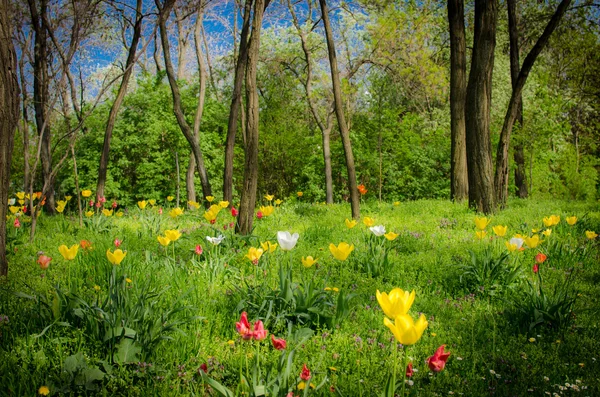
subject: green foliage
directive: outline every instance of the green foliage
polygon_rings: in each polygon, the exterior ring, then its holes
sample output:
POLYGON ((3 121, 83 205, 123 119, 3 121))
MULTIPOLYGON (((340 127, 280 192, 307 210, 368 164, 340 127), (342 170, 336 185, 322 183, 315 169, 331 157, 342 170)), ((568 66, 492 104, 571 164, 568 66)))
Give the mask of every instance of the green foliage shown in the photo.
POLYGON ((481 251, 469 251, 471 259, 471 261, 460 266, 462 271, 461 280, 469 291, 476 292, 491 296, 500 295, 517 286, 523 273, 520 265, 516 259, 510 264, 511 259, 508 252, 504 252, 500 254, 495 254, 489 246, 481 251))

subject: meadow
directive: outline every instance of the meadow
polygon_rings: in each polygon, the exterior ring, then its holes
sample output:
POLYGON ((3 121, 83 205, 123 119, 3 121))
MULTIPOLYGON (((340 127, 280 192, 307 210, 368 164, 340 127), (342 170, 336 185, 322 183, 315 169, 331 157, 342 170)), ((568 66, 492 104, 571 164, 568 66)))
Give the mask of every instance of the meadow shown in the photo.
POLYGON ((281 201, 271 196, 263 198, 252 235, 241 236, 234 234, 235 212, 216 199, 210 209, 177 210, 172 200, 147 200, 124 208, 107 203, 87 208, 80 226, 75 199, 65 201, 61 215, 39 217, 35 240, 30 244, 28 216, 16 209, 8 222, 9 277, 0 283, 0 395, 17 396, 52 395, 328 396, 461 395, 467 396, 600 395, 600 331, 598 327, 600 284, 600 211, 596 202, 509 199, 507 208, 488 218, 479 217, 465 205, 441 200, 424 200, 390 203, 364 202, 360 220, 353 225, 348 204, 323 205, 292 196, 281 201))

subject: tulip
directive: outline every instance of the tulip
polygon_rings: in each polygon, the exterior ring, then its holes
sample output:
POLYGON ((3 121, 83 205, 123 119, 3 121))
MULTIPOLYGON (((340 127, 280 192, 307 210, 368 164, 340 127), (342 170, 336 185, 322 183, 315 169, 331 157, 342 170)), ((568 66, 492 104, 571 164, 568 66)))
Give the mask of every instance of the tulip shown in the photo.
POLYGON ((505 235, 507 231, 507 226, 504 226, 499 225, 492 227, 493 232, 498 236, 501 237, 505 236, 505 235))
POLYGON ((109 217, 113 215, 113 210, 103 209, 102 212, 103 215, 109 217))
POLYGON ((25 197, 25 193, 23 192, 17 192, 16 195, 18 199, 23 200, 25 197))
POLYGON ((207 196, 205 197, 206 201, 209 201, 207 202, 212 203, 213 200, 214 202, 214 196, 207 196))
POLYGON ((414 290, 410 293, 399 288, 395 288, 388 294, 385 292, 381 293, 378 289, 376 295, 378 302, 387 317, 394 319, 398 316, 407 314, 413 303, 415 298, 415 292, 414 290))
POLYGON ((280 205, 282 204, 283 200, 279 199, 278 199, 274 201, 275 205, 279 206, 280 205))
POLYGON ((258 220, 262 219, 263 215, 264 214, 260 211, 259 210, 256 214, 257 219, 260 219, 258 220))
POLYGON ((409 362, 406 369, 406 377, 412 377, 414 373, 412 362, 409 362))
POLYGON ((190 208, 193 208, 198 209, 200 207, 200 203, 193 201, 188 201, 188 206, 189 204, 190 208))
POLYGON ((158 211, 158 214, 161 215, 163 214, 163 209, 161 206, 158 211))
POLYGON ((482 231, 488 226, 491 221, 491 219, 489 219, 486 217, 480 217, 476 216, 475 219, 476 228, 482 231))
POLYGON ((117 248, 120 247, 121 243, 122 245, 122 240, 118 239, 117 237, 114 241, 115 248, 116 246, 117 248))
POLYGON ((99 202, 97 202, 95 206, 97 207, 95 208, 99 208, 103 205, 99 202))
POLYGON ((510 241, 506 241, 505 244, 509 252, 514 252, 518 248, 516 244, 512 244, 510 241))
POLYGON ((524 239, 523 239, 519 237, 514 237, 509 240, 509 243, 514 245, 518 248, 516 249, 521 249, 524 242, 524 239))
POLYGON ((174 229, 170 230, 165 230, 165 236, 171 240, 173 242, 177 241, 182 235, 178 230, 174 229))
POLYGON ((184 210, 178 207, 169 211, 169 216, 174 219, 183 214, 184 210))
POLYGON ((110 263, 114 265, 120 265, 120 264, 126 255, 126 252, 124 252, 120 249, 115 249, 114 253, 109 250, 111 249, 107 249, 106 254, 107 257, 110 263))
POLYGON ((117 217, 121 217, 125 214, 121 211, 120 211, 115 214, 117 217))
POLYGON ((392 204, 395 206, 399 206, 400 205, 400 201, 396 201, 392 204))
POLYGON ((537 274, 539 270, 539 266, 537 262, 533 267, 532 270, 534 274, 537 274))
POLYGON ((368 227, 372 227, 374 225, 375 221, 375 220, 369 217, 364 217, 363 219, 363 223, 368 227))
POLYGON ((111 209, 116 209, 118 205, 116 201, 113 201, 111 207, 113 208, 111 209))
POLYGON ((144 209, 146 208, 147 204, 148 203, 144 200, 140 201, 138 201, 138 204, 137 202, 139 208, 143 210, 144 209))
POLYGON ((49 395, 50 391, 48 387, 46 386, 41 386, 38 390, 38 394, 44 396, 45 396, 49 395))
POLYGON ((264 327, 262 320, 258 320, 254 325, 254 329, 253 334, 252 336, 254 340, 260 341, 266 338, 268 332, 264 327))
POLYGON ((384 236, 387 240, 392 241, 396 239, 399 235, 391 231, 385 234, 384 235, 384 236))
POLYGON ((94 206, 95 202, 93 199, 89 201, 89 206, 92 207, 94 206))
POLYGON ((307 381, 311 378, 311 374, 310 370, 305 363, 303 366, 300 377, 302 380, 307 381))
POLYGON ((66 197, 65 195, 65 200, 68 201, 70 201, 72 198, 72 196, 68 195, 66 197))
POLYGON ((75 259, 76 256, 78 251, 79 245, 75 244, 76 245, 72 245, 69 249, 66 245, 61 245, 58 249, 61 254, 65 260, 71 260, 75 259))
POLYGON ((274 207, 270 205, 268 206, 261 206, 260 208, 260 212, 262 212, 263 216, 269 217, 274 211, 274 207))
POLYGON ((547 229, 541 233, 543 234, 543 235, 547 237, 551 235, 552 231, 552 229, 547 229))
POLYGON ((302 263, 305 268, 309 268, 313 266, 317 261, 319 259, 313 259, 313 257, 311 256, 307 256, 306 258, 304 257, 301 258, 302 263))
POLYGON ((194 251, 196 255, 201 255, 203 253, 203 249, 201 245, 196 245, 194 251))
POLYGON ((91 196, 92 195, 92 191, 90 190, 82 190, 81 192, 81 196, 85 198, 87 198, 91 196))
POLYGON ((274 195, 270 195, 268 194, 263 197, 268 201, 272 201, 274 197, 274 195))
POLYGON ((531 237, 525 237, 524 240, 525 244, 530 248, 536 248, 537 246, 540 242, 539 236, 536 234, 531 237))
POLYGON ((451 353, 449 352, 444 352, 445 345, 441 345, 435 352, 435 353, 426 360, 430 369, 435 372, 439 372, 443 370, 445 366, 446 362, 449 357, 451 353))
POLYGON ((14 206, 16 202, 16 199, 14 198, 12 198, 8 200, 8 205, 10 206, 14 206))
POLYGON ((49 266, 50 262, 51 262, 52 258, 43 254, 39 256, 37 262, 42 270, 46 270, 49 266))
POLYGON ((299 237, 298 233, 291 234, 287 231, 277 231, 277 238, 280 248, 285 251, 288 251, 294 248, 297 243, 299 237))
POLYGON ((82 249, 88 251, 86 250, 90 250, 92 248, 92 244, 90 241, 83 239, 85 240, 81 240, 79 244, 82 249))
POLYGON ((95 214, 94 213, 91 209, 90 211, 86 211, 85 214, 86 217, 91 217, 95 214))
POLYGON ((21 207, 17 206, 10 206, 9 209, 12 214, 15 214, 20 211, 21 207))
POLYGON ((161 245, 166 247, 167 246, 171 243, 171 241, 168 237, 158 236, 156 237, 161 245))
POLYGON ((578 219, 577 218, 576 216, 566 217, 566 222, 571 226, 575 225, 576 224, 578 219))
POLYGON ((543 220, 544 225, 547 227, 549 227, 553 225, 553 218, 551 217, 544 217, 543 220))
POLYGON ((20 199, 22 200, 18 200, 18 201, 20 205, 24 205, 25 201, 26 200, 20 199))
POLYGON ((212 224, 214 224, 216 220, 218 213, 216 213, 212 211, 208 210, 210 211, 206 211, 203 215, 206 220, 212 224))
POLYGON ((345 225, 350 229, 356 226, 357 222, 357 221, 353 219, 353 220, 346 219, 345 221, 345 225))
POLYGON ((263 253, 264 252, 262 248, 260 248, 250 247, 247 254, 244 256, 247 258, 255 265, 259 263, 258 262, 263 253))
POLYGON ((155 206, 156 204, 156 200, 154 199, 149 199, 148 202, 151 206, 155 206))
POLYGON ((488 233, 484 230, 479 230, 481 231, 476 231, 476 237, 478 240, 482 240, 487 234, 488 233))
POLYGON ((276 339, 272 333, 271 338, 271 340, 274 348, 278 350, 285 350, 286 348, 286 343, 285 339, 281 338, 280 339, 276 339))
POLYGON ((591 240, 595 239, 598 235, 598 234, 593 231, 588 231, 590 230, 586 231, 585 230, 585 234, 587 238, 591 240))
POLYGON ((382 225, 377 225, 379 226, 374 226, 369 228, 374 235, 378 237, 381 236, 383 236, 386 232, 385 227, 382 225))
POLYGON ((208 241, 214 245, 219 245, 225 238, 225 236, 221 235, 217 236, 219 237, 212 237, 208 236, 206 237, 207 241, 208 241))
POLYGON ((218 204, 220 208, 224 209, 228 207, 229 206, 229 202, 227 201, 220 201, 218 204))
POLYGON ((172 201, 174 200, 174 196, 167 196, 167 201, 171 202, 172 201))
POLYGON ((360 186, 359 184, 357 188, 358 190, 361 195, 365 195, 368 191, 364 185, 362 183, 360 186))
POLYGON ((427 320, 422 313, 416 323, 415 323, 410 315, 406 314, 401 314, 395 318, 395 322, 393 323, 386 317, 384 317, 384 325, 387 326, 394 335, 397 341, 404 345, 411 345, 416 343, 421 337, 428 324, 427 320))
POLYGON ((263 249, 265 253, 273 253, 276 249, 278 244, 272 243, 269 241, 265 242, 261 242, 261 246, 263 249))
POLYGON ((337 260, 344 261, 347 259, 350 254, 354 249, 354 245, 348 245, 350 244, 344 242, 340 242, 338 246, 336 247, 332 242, 329 247, 330 251, 332 254, 337 260))
POLYGON ((246 312, 241 313, 240 321, 236 323, 236 329, 239 334, 246 340, 251 339, 252 337, 251 327, 248 321, 246 312))
POLYGON ((234 207, 232 207, 231 210, 231 215, 236 218, 239 213, 239 211, 234 207))
POLYGON ((560 220, 560 216, 552 215, 551 217, 552 221, 552 225, 555 225, 559 224, 560 220))
POLYGON ((15 228, 20 228, 21 226, 21 222, 20 224, 19 218, 15 218, 15 219, 13 224, 15 228))
POLYGON ((297 197, 299 197, 299 198, 303 196, 303 192, 299 191, 298 193, 297 191, 297 197))

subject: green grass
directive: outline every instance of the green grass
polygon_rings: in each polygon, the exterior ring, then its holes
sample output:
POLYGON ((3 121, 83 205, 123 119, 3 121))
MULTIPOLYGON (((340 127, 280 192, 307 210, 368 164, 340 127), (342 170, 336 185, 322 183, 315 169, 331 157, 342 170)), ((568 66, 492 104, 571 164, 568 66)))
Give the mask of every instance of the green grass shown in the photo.
MULTIPOLYGON (((568 395, 578 388, 586 395, 600 395, 600 334, 599 329, 600 253, 598 240, 587 240, 585 230, 600 232, 600 212, 596 203, 514 200, 493 218, 484 241, 475 240, 474 214, 466 206, 443 201, 418 201, 399 204, 368 202, 360 211, 399 235, 395 241, 382 244, 388 251, 389 270, 374 278, 368 275, 369 243, 380 243, 361 221, 351 230, 343 222, 351 214, 348 205, 325 205, 294 202, 285 203, 270 216, 256 221, 252 237, 244 239, 221 227, 234 220, 226 209, 220 213, 215 225, 206 224, 201 211, 188 211, 176 220, 151 208, 131 208, 123 217, 91 218, 80 228, 74 214, 40 218, 35 242, 28 243, 28 222, 19 231, 9 227, 9 278, 0 282, 0 316, 8 315, 9 323, 0 322, 0 395, 35 395, 41 385, 49 386, 52 395, 215 395, 198 370, 207 363, 209 376, 242 396, 240 378, 259 353, 263 372, 281 358, 268 339, 261 342, 243 342, 234 327, 244 309, 252 323, 260 318, 251 315, 259 312, 269 332, 288 341, 288 351, 295 351, 289 383, 297 396, 304 393, 295 389, 304 362, 312 370, 314 385, 324 384, 313 395, 380 396, 394 365, 396 343, 391 332, 383 324, 383 314, 375 297, 376 290, 389 292, 393 287, 417 291, 410 315, 424 312, 430 324, 417 344, 400 349, 411 358, 416 371, 405 391, 406 395, 542 395, 546 392, 568 395), (538 248, 511 254, 505 263, 518 264, 522 275, 511 285, 497 285, 486 289, 465 275, 465 266, 473 265, 471 251, 479 258, 485 251, 496 257, 507 251, 504 242, 517 233, 529 235, 532 229, 544 229, 542 217, 557 214, 562 220, 538 248), (529 303, 524 291, 528 281, 535 287, 539 281, 531 269, 540 250, 549 256, 540 268, 545 293, 552 297, 566 287, 566 294, 576 302, 560 322, 544 321, 532 330, 515 303, 529 303), (275 296, 280 289, 279 268, 292 266, 291 292, 308 294, 298 284, 317 286, 310 296, 323 302, 309 320, 291 313, 298 307, 275 296), (279 230, 299 233, 300 237, 293 251, 264 254, 257 267, 244 257, 250 247, 268 240, 275 242, 279 230), (442 344, 452 353, 443 372, 432 373, 424 361, 442 344), (82 239, 92 242, 92 250, 81 250, 70 264, 60 256, 57 246, 78 244, 82 239), (336 313, 339 294, 350 298, 348 317, 328 326, 323 313, 336 313), (128 254, 119 267, 109 264, 105 254, 117 237, 128 254), (343 242, 356 246, 346 262, 336 261, 329 251, 329 244, 343 242), (157 242, 157 235, 167 229, 179 229, 184 235, 165 249, 157 242), (36 263, 40 251, 53 258, 48 270, 42 271, 36 263), (493 238, 492 225, 508 225, 507 237, 493 238), (302 256, 318 257, 318 265, 307 269, 301 265, 302 256), (215 248, 205 238, 223 233, 227 239, 215 248), (124 336, 123 323, 136 333, 130 339, 124 336), (577 225, 566 225, 566 216, 577 215, 577 225), (308 340, 296 332, 308 328, 313 330, 308 340), (193 253, 199 243, 205 251, 200 257, 193 253), (320 290, 324 287, 338 288, 340 292, 320 290), (82 308, 76 297, 91 307, 82 308), (567 276, 573 280, 564 288, 567 276)), ((398 361, 399 383, 404 370, 398 361)))

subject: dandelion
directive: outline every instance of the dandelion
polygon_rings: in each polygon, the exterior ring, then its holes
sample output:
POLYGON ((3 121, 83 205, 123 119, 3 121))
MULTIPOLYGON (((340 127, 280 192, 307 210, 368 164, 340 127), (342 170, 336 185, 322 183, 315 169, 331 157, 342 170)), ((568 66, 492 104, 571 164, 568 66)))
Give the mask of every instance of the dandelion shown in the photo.
MULTIPOLYGON (((38 394, 44 396, 45 396, 49 395, 50 391, 48 387, 46 386, 41 386, 38 390, 38 394)), ((91 192, 90 193, 91 195, 91 192)))

